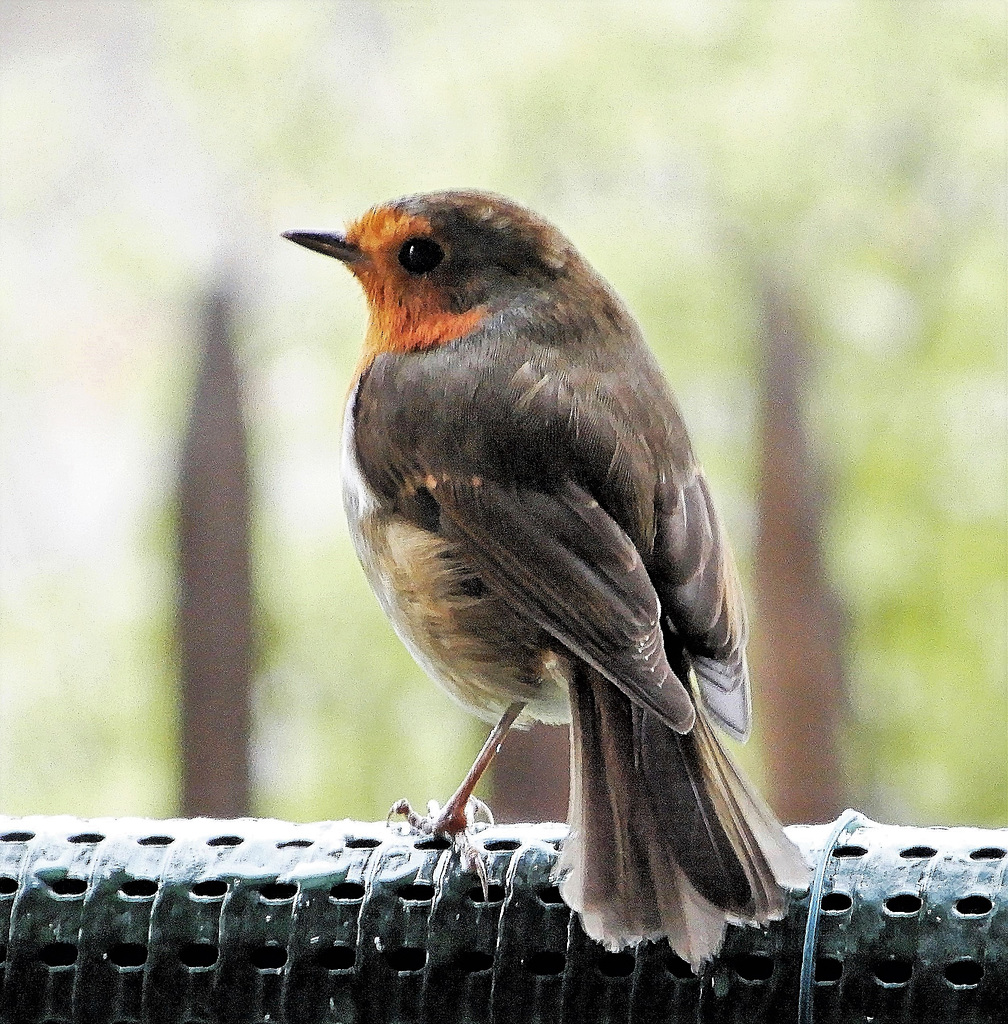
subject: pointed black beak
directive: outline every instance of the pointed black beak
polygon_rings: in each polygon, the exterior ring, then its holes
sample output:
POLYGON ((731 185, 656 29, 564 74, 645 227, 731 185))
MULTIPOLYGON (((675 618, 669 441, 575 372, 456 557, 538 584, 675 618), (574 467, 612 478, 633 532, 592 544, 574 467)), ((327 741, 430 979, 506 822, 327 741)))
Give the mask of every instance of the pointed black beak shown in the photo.
POLYGON ((359 247, 348 242, 344 236, 338 233, 303 231, 295 231, 283 232, 283 237, 309 249, 337 259, 349 265, 360 262, 365 258, 365 254, 359 247))

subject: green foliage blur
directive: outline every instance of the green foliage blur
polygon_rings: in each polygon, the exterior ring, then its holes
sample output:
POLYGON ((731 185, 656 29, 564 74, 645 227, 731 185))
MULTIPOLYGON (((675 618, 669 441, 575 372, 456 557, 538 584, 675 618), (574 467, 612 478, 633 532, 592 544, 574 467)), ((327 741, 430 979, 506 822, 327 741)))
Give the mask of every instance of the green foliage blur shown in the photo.
POLYGON ((760 274, 783 280, 810 333, 815 367, 805 411, 828 511, 825 544, 831 581, 846 608, 846 765, 857 806, 881 820, 1004 825, 1008 819, 1008 407, 1006 371, 1006 8, 1003 3, 733 2, 648 4, 195 2, 100 5, 38 1, 7 8, 0 19, 0 813, 172 814, 178 791, 174 631, 174 479, 196 354, 193 315, 204 292, 222 277, 238 282, 244 300, 241 349, 255 476, 255 559, 259 638, 254 769, 257 813, 293 818, 378 817, 403 794, 418 803, 450 792, 481 738, 480 729, 420 674, 386 624, 350 551, 339 494, 341 408, 365 325, 364 299, 341 267, 280 241, 284 228, 338 228, 372 204, 408 192, 465 185, 504 192, 554 220, 626 298, 670 375, 748 577, 753 543, 760 274))

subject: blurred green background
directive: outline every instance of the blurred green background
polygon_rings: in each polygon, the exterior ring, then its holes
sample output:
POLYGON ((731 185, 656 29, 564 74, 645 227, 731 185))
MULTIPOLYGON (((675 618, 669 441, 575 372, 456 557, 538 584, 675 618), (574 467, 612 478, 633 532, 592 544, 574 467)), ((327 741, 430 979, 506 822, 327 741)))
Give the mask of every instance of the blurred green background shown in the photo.
MULTIPOLYGON (((446 796, 480 742, 483 730, 422 677, 384 621, 351 552, 338 491, 341 408, 365 325, 364 299, 345 271, 278 238, 287 227, 338 228, 372 204, 411 191, 468 185, 507 193, 556 222, 627 300, 667 370, 722 509, 750 592, 757 516, 758 272, 783 281, 807 331, 812 364, 801 407, 821 490, 825 576, 843 609, 843 773, 852 801, 880 820, 1003 825, 1008 821, 1008 408, 1006 370, 1006 4, 861 2, 569 3, 6 2, 0 24, 0 813, 170 814, 179 806, 178 661, 174 646, 176 475, 198 353, 193 317, 203 293, 227 276, 241 293, 239 362, 245 379, 253 474, 255 626, 253 810, 287 818, 380 817, 396 797, 446 796)), ((759 772, 759 731, 744 757, 759 772)))

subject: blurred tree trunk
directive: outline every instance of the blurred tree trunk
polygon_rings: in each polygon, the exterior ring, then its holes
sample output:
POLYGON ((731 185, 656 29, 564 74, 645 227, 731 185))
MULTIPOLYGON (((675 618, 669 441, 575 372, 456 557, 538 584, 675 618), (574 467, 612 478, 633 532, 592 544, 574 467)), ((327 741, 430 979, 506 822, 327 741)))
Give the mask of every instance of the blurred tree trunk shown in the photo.
POLYGON ((843 697, 840 608, 827 586, 821 545, 823 500, 802 418, 808 366, 808 340, 789 294, 775 281, 765 277, 761 284, 763 320, 760 389, 761 445, 758 490, 758 533, 755 556, 756 608, 759 642, 754 653, 758 722, 766 741, 769 797, 776 812, 784 822, 813 822, 831 820, 845 807, 847 796, 838 745, 843 697))
POLYGON ((491 794, 489 802, 496 819, 501 822, 566 821, 569 785, 569 729, 564 726, 549 726, 538 724, 527 730, 512 730, 491 766, 491 794))
POLYGON ((178 628, 182 672, 181 691, 182 814, 224 817, 248 814, 249 806, 250 677, 252 658, 248 466, 241 383, 232 348, 233 303, 230 292, 222 287, 210 295, 201 316, 202 353, 182 458, 178 530, 180 598, 178 628))

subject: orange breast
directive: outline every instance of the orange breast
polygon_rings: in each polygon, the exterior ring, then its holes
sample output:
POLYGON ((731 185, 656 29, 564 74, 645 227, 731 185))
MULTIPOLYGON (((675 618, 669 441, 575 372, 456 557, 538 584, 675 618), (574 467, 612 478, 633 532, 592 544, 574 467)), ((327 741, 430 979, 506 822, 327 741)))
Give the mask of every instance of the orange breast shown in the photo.
POLYGON ((455 313, 439 308, 436 295, 418 295, 407 298, 393 294, 391 289, 379 286, 373 289, 365 282, 370 312, 370 320, 358 368, 358 376, 377 355, 383 352, 405 353, 437 346, 463 336, 477 327, 487 314, 487 309, 480 307, 461 313, 455 313))
POLYGON ((400 245, 411 236, 429 237, 432 228, 426 218, 384 208, 374 208, 348 229, 347 240, 360 247, 369 257, 351 268, 364 289, 370 312, 370 321, 358 369, 357 377, 377 355, 383 352, 401 353, 420 350, 443 344, 469 333, 484 319, 488 311, 481 307, 458 313, 449 311, 450 299, 433 281, 407 277, 396 261, 400 245))

